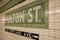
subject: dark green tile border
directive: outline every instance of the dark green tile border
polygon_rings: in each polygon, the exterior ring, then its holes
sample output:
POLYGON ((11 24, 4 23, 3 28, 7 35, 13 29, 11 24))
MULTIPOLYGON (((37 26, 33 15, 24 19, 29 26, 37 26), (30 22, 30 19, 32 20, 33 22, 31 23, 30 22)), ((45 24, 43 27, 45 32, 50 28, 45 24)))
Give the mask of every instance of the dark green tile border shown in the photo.
POLYGON ((5 4, 5 5, 0 8, 0 13, 1 13, 15 6, 20 3, 24 2, 26 0, 10 0, 10 1, 5 4))
MULTIPOLYGON (((46 0, 40 0, 42 1, 39 0, 37 1, 36 1, 24 6, 15 10, 11 11, 8 13, 7 14, 15 13, 21 10, 28 8, 32 5, 36 5, 42 3, 46 1, 47 3, 46 2, 47 6, 47 8, 45 5, 45 10, 48 10, 48 5, 49 7, 48 2, 50 1, 46 0), (34 3, 36 4, 33 4, 34 3)), ((45 24, 41 26, 40 24, 41 27, 37 26, 39 27, 31 27, 31 26, 28 28, 39 28, 48 29, 49 27, 48 28, 49 24, 48 22, 49 18, 48 19, 49 15, 47 15, 47 25, 45 25, 45 24)), ((5 24, 8 26, 15 26, 13 27, 18 26, 20 27, 20 24, 12 24, 14 25, 8 24, 9 25, 5 24)), ((22 23, 21 25, 23 26, 22 23)), ((24 25, 25 25, 25 24, 24 23, 24 25)), ((27 25, 27 24, 26 23, 26 25, 27 25)), ((37 24, 36 23, 36 25, 37 25, 37 24)))

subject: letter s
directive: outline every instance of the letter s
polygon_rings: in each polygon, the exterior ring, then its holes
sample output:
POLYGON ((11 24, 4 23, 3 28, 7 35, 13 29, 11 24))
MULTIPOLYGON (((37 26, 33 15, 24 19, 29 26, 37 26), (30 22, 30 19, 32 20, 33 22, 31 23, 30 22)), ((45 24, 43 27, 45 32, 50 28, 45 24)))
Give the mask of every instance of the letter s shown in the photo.
POLYGON ((31 14, 32 8, 30 8, 28 12, 28 13, 30 17, 30 19, 28 19, 28 21, 30 24, 33 20, 33 15, 31 14))

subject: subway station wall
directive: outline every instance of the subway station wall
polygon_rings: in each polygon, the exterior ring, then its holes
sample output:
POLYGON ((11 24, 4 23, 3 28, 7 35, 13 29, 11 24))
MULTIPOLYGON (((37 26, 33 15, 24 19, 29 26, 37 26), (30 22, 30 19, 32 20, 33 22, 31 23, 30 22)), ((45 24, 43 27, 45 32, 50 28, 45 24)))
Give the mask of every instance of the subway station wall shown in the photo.
MULTIPOLYGON (((45 5, 46 3, 44 4, 44 2, 40 4, 37 5, 31 6, 29 8, 26 9, 23 6, 27 5, 37 0, 28 0, 20 4, 19 4, 7 10, 8 10, 0 14, 0 40, 60 40, 60 18, 59 17, 60 17, 60 5, 59 2, 60 2, 60 0, 47 0, 48 2, 47 2, 47 5, 45 5), (27 11, 28 9, 30 9, 30 12, 32 10, 34 11, 33 9, 35 8, 37 8, 37 9, 40 8, 40 6, 41 6, 43 12, 42 11, 43 15, 38 17, 42 17, 40 21, 36 23, 34 18, 34 22, 33 21, 31 22, 32 19, 32 17, 28 17, 31 18, 31 20, 28 22, 25 20, 26 22, 22 22, 22 23, 10 23, 11 22, 11 20, 5 21, 6 19, 5 18, 6 18, 6 16, 9 16, 11 18, 9 15, 16 14, 16 11, 15 10, 19 9, 20 10, 20 8, 21 8, 21 11, 23 11, 23 10, 27 11), (16 31, 14 33, 11 33, 15 30, 19 31, 19 32, 16 32, 16 31), (41 27, 40 25, 46 24, 44 26, 41 27), (6 29, 10 29, 11 31, 7 31, 6 29), (23 34, 23 36, 21 35, 21 31, 24 32, 22 33, 23 34), (17 35, 17 33, 19 33, 20 32, 20 34, 17 35), (46 19, 46 16, 49 17, 46 19), (36 26, 36 24, 40 24, 36 26), (41 6, 41 4, 44 6, 41 6), (43 20, 41 23, 41 20, 43 20), (44 20, 45 18, 46 20, 44 20), (29 23, 30 21, 31 23, 29 23), (23 24, 25 24, 24 26, 23 24), (33 34, 33 35, 30 35, 33 34), (47 5, 49 5, 47 6, 47 5), (46 8, 46 7, 48 7, 46 8), (22 10, 22 9, 24 9, 22 10), (43 22, 43 21, 45 21, 43 22), (46 23, 46 22, 48 22, 46 23), (33 25, 33 24, 35 24, 33 25), (44 5, 43 4, 44 4, 44 5), (39 6, 40 5, 40 6, 39 6), (22 8, 21 7, 22 7, 22 8), (14 12, 13 12, 14 11, 14 12), (43 16, 43 17, 42 17, 43 16), (43 19, 42 19, 43 18, 43 19), (10 22, 9 22, 10 21, 10 22), (26 22, 27 22, 27 23, 26 22), (30 25, 29 25, 30 24, 30 25), (32 24, 32 25, 31 24, 32 24), (27 25, 27 26, 26 26, 27 25), (36 26, 36 27, 35 26, 36 26), (39 26, 39 27, 38 27, 39 26), (36 35, 37 34, 37 35, 36 35), (27 35, 27 36, 26 36, 27 35)), ((29 14, 26 12, 25 17, 28 18, 27 14, 29 14)), ((31 12, 32 14, 28 15, 31 16, 34 12, 31 12)), ((32 16, 35 18, 35 15, 32 16)), ((45 0, 43 0, 41 2, 45 0)), ((32 3, 31 5, 33 5, 32 3)), ((26 6, 27 8, 28 6, 26 6)), ((23 18, 25 18, 23 17, 23 18)), ((39 10, 40 11, 40 10, 39 10)), ((19 11, 18 11, 19 12, 19 11)), ((20 15, 21 16, 21 15, 20 15)), ((15 16, 14 17, 15 17, 15 16)), ((17 16, 16 16, 17 17, 17 16)), ((36 17, 37 17, 37 16, 36 17)), ((19 18, 18 18, 19 19, 19 18)), ((16 20, 16 19, 15 19, 16 20)))

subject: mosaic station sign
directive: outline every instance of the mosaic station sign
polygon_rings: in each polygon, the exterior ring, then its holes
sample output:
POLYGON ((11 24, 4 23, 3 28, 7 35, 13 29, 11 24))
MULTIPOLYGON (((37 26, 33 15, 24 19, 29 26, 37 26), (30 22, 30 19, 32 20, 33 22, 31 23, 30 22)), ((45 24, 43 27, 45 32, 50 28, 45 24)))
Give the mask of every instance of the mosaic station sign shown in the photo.
POLYGON ((41 1, 40 3, 40 0, 37 0, 33 2, 19 8, 8 13, 6 13, 5 18, 6 18, 5 25, 8 26, 16 26, 23 27, 36 28, 48 28, 48 14, 45 13, 46 10, 48 10, 48 1, 47 0, 45 1, 41 1))

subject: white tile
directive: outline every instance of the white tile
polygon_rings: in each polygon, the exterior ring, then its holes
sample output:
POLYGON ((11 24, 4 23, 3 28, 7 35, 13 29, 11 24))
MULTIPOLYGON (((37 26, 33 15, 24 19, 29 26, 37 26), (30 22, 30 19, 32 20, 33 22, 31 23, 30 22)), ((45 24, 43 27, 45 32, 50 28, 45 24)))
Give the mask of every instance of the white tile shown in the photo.
POLYGON ((54 7, 54 0, 49 0, 49 9, 54 7))
POLYGON ((44 35, 48 35, 48 30, 44 29, 45 30, 41 29, 39 33, 39 34, 44 35))
POLYGON ((44 40, 48 40, 49 37, 48 36, 44 36, 43 40, 44 38, 44 40))
POLYGON ((55 13, 53 12, 55 12, 54 8, 50 9, 49 10, 49 22, 54 22, 54 17, 55 13))
POLYGON ((55 38, 55 40, 60 40, 60 38, 55 38))
POLYGON ((55 7, 55 15, 60 15, 60 5, 59 7, 55 7))
POLYGON ((49 37, 49 40, 56 40, 52 37, 49 37))
POLYGON ((50 22, 49 25, 49 29, 54 29, 54 22, 50 22))
POLYGON ((60 30, 55 30, 55 37, 60 38, 60 30))
POLYGON ((58 21, 59 23, 60 19, 60 7, 56 7, 55 10, 55 21, 58 21))
POLYGON ((60 15, 56 14, 55 17, 55 22, 60 22, 60 15))
POLYGON ((43 35, 47 35, 48 37, 48 30, 44 30, 43 35))
POLYGON ((45 37, 42 35, 40 35, 39 38, 39 40, 45 40, 43 38, 45 37))
POLYGON ((54 35, 54 30, 49 30, 49 36, 54 37, 55 33, 54 35))
POLYGON ((55 22, 55 29, 60 29, 60 22, 55 22))
POLYGON ((60 0, 55 0, 55 4, 56 8, 58 6, 60 6, 60 0))
POLYGON ((50 8, 49 11, 49 15, 54 15, 55 14, 54 11, 55 13, 55 8, 50 8))
POLYGON ((54 15, 49 15, 49 22, 54 22, 54 15))

